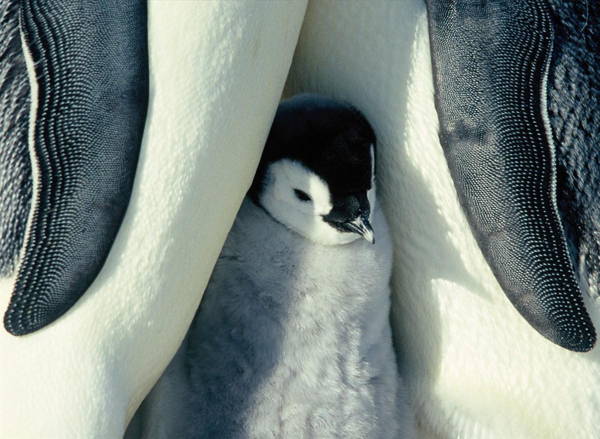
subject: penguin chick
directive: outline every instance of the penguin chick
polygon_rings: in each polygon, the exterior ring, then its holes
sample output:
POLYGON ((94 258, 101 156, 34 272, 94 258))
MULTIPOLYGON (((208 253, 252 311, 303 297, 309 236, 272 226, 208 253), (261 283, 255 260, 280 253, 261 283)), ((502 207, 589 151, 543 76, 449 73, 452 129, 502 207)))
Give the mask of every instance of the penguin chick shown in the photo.
POLYGON ((253 185, 234 222, 191 328, 175 357, 141 408, 143 438, 218 438, 222 439, 279 438, 413 438, 413 424, 393 351, 389 319, 390 305, 391 242, 384 217, 376 205, 373 176, 375 135, 364 117, 353 107, 314 95, 301 95, 280 104, 253 185))
POLYGON ((281 104, 275 117, 250 193, 251 198, 275 219, 308 239, 321 244, 332 245, 348 243, 361 236, 373 243, 374 237, 370 222, 370 208, 375 198, 374 181, 374 157, 375 135, 370 125, 362 115, 351 106, 311 94, 303 94, 288 100, 281 104))

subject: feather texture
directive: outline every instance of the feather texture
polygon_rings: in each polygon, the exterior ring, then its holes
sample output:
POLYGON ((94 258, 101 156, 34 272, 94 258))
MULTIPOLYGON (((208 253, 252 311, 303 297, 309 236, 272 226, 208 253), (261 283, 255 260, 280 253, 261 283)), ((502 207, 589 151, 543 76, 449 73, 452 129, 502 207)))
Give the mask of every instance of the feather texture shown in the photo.
POLYGON ((391 244, 384 219, 378 208, 374 213, 375 246, 361 239, 347 245, 325 246, 315 244, 283 226, 247 199, 239 213, 221 254, 193 324, 181 348, 144 405, 144 438, 312 438, 411 438, 412 427, 393 353, 389 319, 390 293, 388 284, 391 270, 391 244))

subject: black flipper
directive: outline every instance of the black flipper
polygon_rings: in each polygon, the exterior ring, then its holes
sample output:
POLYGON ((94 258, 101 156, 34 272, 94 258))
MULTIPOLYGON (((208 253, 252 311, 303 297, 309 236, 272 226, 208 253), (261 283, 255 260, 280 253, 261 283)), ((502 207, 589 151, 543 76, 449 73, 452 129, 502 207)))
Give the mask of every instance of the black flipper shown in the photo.
POLYGON ((8 277, 14 272, 19 252, 22 245, 30 206, 32 188, 30 163, 27 140, 30 103, 29 97, 30 93, 26 66, 21 47, 19 27, 19 8, 20 0, 2 0, 0 4, 0 276, 8 277))
POLYGON ((555 43, 548 83, 548 104, 550 120, 557 150, 557 195, 559 208, 567 234, 567 238, 574 255, 573 260, 582 279, 593 288, 600 286, 600 78, 600 1, 550 0, 555 26, 555 43))
POLYGON ((32 148, 34 175, 33 210, 27 233, 14 291, 4 319, 5 328, 14 335, 26 334, 41 328, 59 318, 83 295, 102 267, 117 233, 128 204, 140 148, 148 100, 147 24, 146 0, 21 0, 21 33, 32 59, 38 92, 32 99, 37 107, 33 117, 34 131, 32 148))
POLYGON ((573 351, 589 351, 596 341, 595 330, 585 308, 580 287, 570 257, 556 203, 556 172, 555 149, 547 116, 546 85, 554 42, 553 26, 549 8, 545 0, 427 0, 436 93, 436 104, 440 120, 440 137, 458 195, 479 245, 505 293, 517 309, 536 330, 555 343, 573 351))

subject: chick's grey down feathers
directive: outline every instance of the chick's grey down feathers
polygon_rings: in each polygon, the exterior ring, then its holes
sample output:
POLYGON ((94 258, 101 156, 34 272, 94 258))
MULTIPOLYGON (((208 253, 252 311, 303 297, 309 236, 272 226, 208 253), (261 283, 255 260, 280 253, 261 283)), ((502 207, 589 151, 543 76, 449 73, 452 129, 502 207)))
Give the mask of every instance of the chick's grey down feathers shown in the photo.
POLYGON ((374 211, 373 226, 377 239, 374 245, 360 239, 346 245, 326 246, 313 243, 276 222, 261 208, 246 199, 239 213, 218 261, 198 312, 184 343, 144 405, 144 438, 412 438, 412 427, 403 387, 397 374, 389 321, 390 294, 388 284, 391 267, 391 246, 386 224, 379 208, 374 211))

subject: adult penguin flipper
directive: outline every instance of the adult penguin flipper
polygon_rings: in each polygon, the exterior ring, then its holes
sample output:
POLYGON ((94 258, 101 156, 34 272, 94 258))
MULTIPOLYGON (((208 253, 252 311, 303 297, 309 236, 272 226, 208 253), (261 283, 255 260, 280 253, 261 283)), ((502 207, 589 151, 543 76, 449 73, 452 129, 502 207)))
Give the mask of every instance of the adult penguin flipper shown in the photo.
POLYGON ((0 152, 0 277, 10 277, 14 272, 24 235, 31 199, 31 170, 27 142, 28 120, 30 104, 30 91, 24 57, 22 52, 19 28, 19 0, 0 1, 0 152))
POLYGON ((33 199, 14 289, 4 319, 5 329, 15 335, 28 334, 49 324, 66 312, 83 294, 101 269, 114 240, 128 205, 143 132, 148 96, 146 2, 137 0, 87 0, 83 2, 22 0, 20 16, 21 37, 32 89, 29 141, 33 178, 33 199))
POLYGON ((574 351, 590 351, 596 340, 595 329, 585 308, 581 291, 568 250, 556 202, 556 174, 555 151, 547 114, 546 86, 554 39, 549 8, 545 0, 479 2, 428 0, 429 28, 432 51, 437 106, 440 122, 440 138, 459 198, 480 247, 505 293, 517 309, 536 330, 556 344, 574 351))

